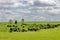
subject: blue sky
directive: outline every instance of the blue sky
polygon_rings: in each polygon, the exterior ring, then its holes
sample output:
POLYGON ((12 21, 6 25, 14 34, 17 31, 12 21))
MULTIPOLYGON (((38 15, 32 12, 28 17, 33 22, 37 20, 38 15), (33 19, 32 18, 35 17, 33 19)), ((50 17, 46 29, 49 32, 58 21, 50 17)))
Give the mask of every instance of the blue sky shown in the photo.
POLYGON ((10 19, 14 20, 18 20, 19 22, 23 17, 25 20, 26 21, 60 21, 60 0, 0 0, 0 21, 9 21, 10 19))

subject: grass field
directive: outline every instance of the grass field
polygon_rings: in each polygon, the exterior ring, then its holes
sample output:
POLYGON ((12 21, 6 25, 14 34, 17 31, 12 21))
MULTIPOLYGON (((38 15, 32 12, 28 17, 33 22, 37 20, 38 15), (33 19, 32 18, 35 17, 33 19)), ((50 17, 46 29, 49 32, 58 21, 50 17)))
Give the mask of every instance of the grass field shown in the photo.
MULTIPOLYGON (((60 40, 60 27, 56 27, 58 28, 45 29, 41 29, 40 31, 34 32, 11 32, 13 33, 7 32, 0 32, 0 40, 60 40)), ((5 25, 9 23, 0 23, 0 28, 3 27, 3 29, 7 26, 5 25)), ((59 22, 52 22, 49 24, 59 24, 59 22)), ((42 22, 41 24, 46 24, 46 22, 42 22)), ((34 22, 37 23, 38 25, 38 22, 34 22)), ((26 23, 28 23, 27 21, 26 23)), ((19 26, 19 23, 18 24, 19 26)), ((30 22, 30 24, 31 24, 31 23, 30 22)))
POLYGON ((15 32, 11 33, 7 32, 0 32, 0 40, 60 40, 60 27, 57 28, 44 30, 41 30, 37 32, 21 32, 17 33, 15 32))

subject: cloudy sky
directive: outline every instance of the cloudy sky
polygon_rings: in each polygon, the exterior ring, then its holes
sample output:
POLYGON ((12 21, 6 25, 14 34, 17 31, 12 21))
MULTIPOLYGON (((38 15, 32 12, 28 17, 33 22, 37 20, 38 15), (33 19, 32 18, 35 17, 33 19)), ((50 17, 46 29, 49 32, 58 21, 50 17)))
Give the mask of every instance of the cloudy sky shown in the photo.
POLYGON ((60 0, 0 0, 0 21, 7 21, 11 19, 14 20, 21 20, 23 17, 25 20, 26 21, 60 21, 60 0))

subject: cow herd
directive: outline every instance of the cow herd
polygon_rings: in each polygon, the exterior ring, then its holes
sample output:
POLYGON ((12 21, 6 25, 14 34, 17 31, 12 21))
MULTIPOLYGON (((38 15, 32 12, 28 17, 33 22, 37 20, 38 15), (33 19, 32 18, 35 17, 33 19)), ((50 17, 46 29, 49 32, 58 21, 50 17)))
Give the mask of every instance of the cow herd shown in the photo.
POLYGON ((40 30, 43 29, 47 29, 54 28, 60 26, 60 24, 50 24, 46 23, 48 24, 22 24, 18 26, 17 24, 10 24, 6 26, 9 28, 9 32, 26 32, 31 31, 35 31, 35 32, 40 30))

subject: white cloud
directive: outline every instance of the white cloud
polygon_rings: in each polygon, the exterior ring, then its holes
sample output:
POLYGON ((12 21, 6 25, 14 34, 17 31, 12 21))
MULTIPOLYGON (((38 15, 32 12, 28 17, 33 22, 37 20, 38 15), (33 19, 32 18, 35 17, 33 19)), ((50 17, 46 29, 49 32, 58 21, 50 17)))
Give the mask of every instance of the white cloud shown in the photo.
POLYGON ((38 16, 34 16, 31 18, 35 21, 46 21, 46 17, 37 15, 38 16))
POLYGON ((52 4, 56 3, 55 0, 40 0, 41 2, 46 3, 52 4))
MULTIPOLYGON (((42 20, 43 21, 45 20, 46 21, 46 20, 50 20, 50 21, 56 19, 54 17, 51 17, 50 15, 59 15, 60 14, 60 9, 59 8, 60 8, 60 2, 58 1, 57 0, 55 1, 55 0, 39 0, 39 2, 41 2, 41 5, 38 7, 38 6, 34 6, 34 1, 37 1, 37 0, 24 0, 24 1, 27 1, 27 3, 26 4, 22 3, 22 0, 0 0, 0 7, 3 7, 3 9, 0 9, 0 19, 3 20, 5 19, 5 20, 9 20, 9 19, 17 19, 17 20, 23 18, 27 20, 37 20, 37 21, 40 20, 40 21, 42 20), (7 8, 11 7, 11 9, 9 10, 8 9, 4 9, 4 7, 7 8), (49 5, 54 5, 54 6, 49 6, 49 5), (44 7, 41 6, 44 5, 44 7), (58 7, 55 9, 55 7, 58 7), (16 8, 15 10, 13 8, 16 8), (46 4, 45 6, 44 4, 46 4), (50 16, 50 19, 49 19, 50 16), (1 2, 3 2, 1 3, 1 2), (7 2, 9 2, 7 3, 7 2), (19 7, 21 7, 19 8, 19 7), (1 11, 1 10, 3 10, 1 11), (35 15, 33 16, 33 15, 35 15), (4 2, 5 2, 5 3, 4 2), (3 4, 3 5, 2 4, 3 4), (33 5, 33 6, 32 5, 33 5), (18 9, 17 9, 18 8, 18 9), (32 15, 32 16, 31 15, 32 15)), ((58 16, 55 17, 57 18, 58 16)), ((58 20, 58 19, 57 19, 58 20)))
POLYGON ((54 9, 52 10, 47 11, 51 14, 60 14, 60 10, 54 9))
POLYGON ((14 3, 13 7, 17 7, 22 6, 24 5, 21 3, 14 3))
POLYGON ((0 2, 18 2, 20 0, 0 0, 0 2))

